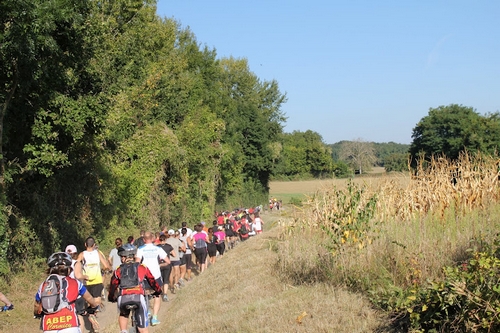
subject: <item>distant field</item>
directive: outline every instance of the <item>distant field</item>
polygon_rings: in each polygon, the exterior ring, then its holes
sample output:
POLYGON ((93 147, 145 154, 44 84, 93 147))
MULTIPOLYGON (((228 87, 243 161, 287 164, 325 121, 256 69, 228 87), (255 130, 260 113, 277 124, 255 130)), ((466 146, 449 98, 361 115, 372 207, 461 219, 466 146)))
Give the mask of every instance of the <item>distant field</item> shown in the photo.
MULTIPOLYGON (((339 188, 345 186, 349 179, 327 179, 325 180, 290 181, 276 181, 270 183, 270 196, 283 201, 283 203, 289 203, 291 198, 303 199, 305 196, 314 194, 317 191, 322 189, 335 187, 339 188)), ((362 176, 356 176, 353 181, 359 183, 364 183, 368 185, 375 185, 379 184, 390 179, 396 179, 401 183, 405 183, 407 179, 406 176, 399 174, 386 174, 383 168, 374 168, 370 173, 362 176)))

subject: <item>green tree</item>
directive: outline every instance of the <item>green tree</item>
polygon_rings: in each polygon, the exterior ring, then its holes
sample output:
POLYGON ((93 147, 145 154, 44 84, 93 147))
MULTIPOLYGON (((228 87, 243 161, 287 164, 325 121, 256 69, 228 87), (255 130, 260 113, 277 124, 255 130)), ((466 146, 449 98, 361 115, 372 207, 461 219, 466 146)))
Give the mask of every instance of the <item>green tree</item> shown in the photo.
POLYGON ((352 175, 352 172, 348 165, 343 161, 339 161, 341 160, 337 161, 334 161, 333 164, 333 172, 336 178, 346 178, 352 175))
POLYGON ((407 154, 410 146, 409 144, 401 144, 393 142, 385 142, 383 143, 374 143, 374 147, 375 153, 377 159, 376 164, 379 166, 385 166, 385 162, 389 156, 394 155, 399 155, 403 154, 403 155, 407 154))
POLYGON ((75 236, 88 226, 84 223, 72 223, 80 217, 89 215, 81 213, 101 199, 97 193, 100 168, 99 163, 100 152, 97 137, 102 129, 105 109, 100 98, 100 84, 90 71, 95 49, 90 3, 74 0, 56 1, 26 0, 22 1, 2 1, 0 11, 0 80, 3 88, 0 92, 0 120, 2 157, 1 161, 2 195, 8 197, 9 225, 11 233, 11 250, 23 245, 21 239, 37 239, 27 251, 29 255, 39 255, 43 249, 47 252, 59 247, 61 243, 60 230, 75 236))
POLYGON ((286 178, 309 177, 331 177, 333 170, 333 162, 331 156, 331 151, 329 147, 323 143, 322 135, 310 130, 304 132, 296 131, 289 133, 282 134, 282 151, 277 163, 274 167, 274 176, 278 178, 284 177, 286 178))
POLYGON ((228 170, 236 171, 235 167, 240 166, 240 172, 229 174, 223 171, 219 191, 225 192, 225 196, 242 195, 246 193, 253 193, 257 196, 266 197, 268 192, 273 160, 274 161, 276 152, 272 145, 279 140, 285 118, 281 110, 281 106, 286 100, 286 96, 280 92, 276 81, 262 82, 249 70, 247 59, 240 59, 229 58, 221 60, 220 65, 222 69, 220 95, 223 103, 217 111, 220 118, 225 120, 225 132, 221 142, 231 146, 230 154, 225 157, 232 159, 223 161, 222 165, 230 168, 228 170), (226 188, 226 184, 231 184, 232 189, 226 188), (236 183, 240 184, 237 188, 233 187, 236 183))
POLYGON ((398 153, 394 153, 385 157, 384 162, 384 167, 386 172, 396 171, 397 172, 408 171, 408 153, 402 153, 404 154, 398 153))
POLYGON ((433 155, 445 155, 449 158, 454 159, 458 158, 461 151, 467 150, 473 152, 479 151, 487 153, 493 153, 498 150, 500 143, 500 115, 497 113, 489 114, 482 116, 476 112, 473 108, 455 104, 445 106, 440 106, 437 108, 431 108, 428 115, 420 120, 414 129, 412 136, 413 140, 409 150, 413 160, 422 154, 426 157, 433 155))

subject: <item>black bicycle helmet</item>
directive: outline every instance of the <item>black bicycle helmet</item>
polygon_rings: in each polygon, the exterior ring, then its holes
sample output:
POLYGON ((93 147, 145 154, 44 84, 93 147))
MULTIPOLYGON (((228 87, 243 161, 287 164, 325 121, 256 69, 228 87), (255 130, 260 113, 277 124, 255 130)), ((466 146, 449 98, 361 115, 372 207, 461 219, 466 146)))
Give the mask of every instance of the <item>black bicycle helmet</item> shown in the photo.
POLYGON ((69 267, 72 265, 72 259, 70 255, 68 253, 64 252, 56 252, 49 256, 48 260, 47 258, 47 263, 49 267, 53 267, 57 266, 62 265, 69 267))
POLYGON ((137 252, 137 248, 133 245, 129 243, 127 243, 118 248, 118 254, 120 257, 124 257, 135 256, 135 255, 137 252))

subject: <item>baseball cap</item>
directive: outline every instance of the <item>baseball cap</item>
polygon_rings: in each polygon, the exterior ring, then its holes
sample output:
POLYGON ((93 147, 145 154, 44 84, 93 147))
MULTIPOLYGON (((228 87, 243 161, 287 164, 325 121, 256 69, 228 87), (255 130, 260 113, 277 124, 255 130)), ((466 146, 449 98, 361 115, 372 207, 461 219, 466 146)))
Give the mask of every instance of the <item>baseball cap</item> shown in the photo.
POLYGON ((78 252, 76 246, 74 245, 69 245, 65 248, 65 252, 68 253, 76 253, 78 252))
POLYGON ((168 230, 168 232, 169 235, 174 235, 175 233, 176 232, 172 229, 168 230))

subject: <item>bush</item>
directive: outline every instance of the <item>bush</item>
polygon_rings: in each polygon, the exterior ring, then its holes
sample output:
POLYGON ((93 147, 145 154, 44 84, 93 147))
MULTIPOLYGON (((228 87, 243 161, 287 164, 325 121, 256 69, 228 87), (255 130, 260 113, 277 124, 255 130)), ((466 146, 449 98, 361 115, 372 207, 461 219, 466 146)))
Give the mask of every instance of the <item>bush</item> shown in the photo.
POLYGON ((432 282, 428 286, 409 290, 406 296, 406 304, 398 304, 393 312, 400 322, 405 321, 413 332, 496 332, 500 331, 500 261, 499 256, 500 250, 498 237, 492 245, 484 244, 484 248, 480 251, 473 251, 470 259, 458 265, 444 268, 444 277, 442 281, 432 282))
POLYGON ((289 199, 289 203, 290 205, 299 206, 299 207, 302 206, 302 200, 300 198, 296 197, 292 197, 289 199))

